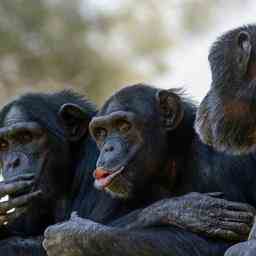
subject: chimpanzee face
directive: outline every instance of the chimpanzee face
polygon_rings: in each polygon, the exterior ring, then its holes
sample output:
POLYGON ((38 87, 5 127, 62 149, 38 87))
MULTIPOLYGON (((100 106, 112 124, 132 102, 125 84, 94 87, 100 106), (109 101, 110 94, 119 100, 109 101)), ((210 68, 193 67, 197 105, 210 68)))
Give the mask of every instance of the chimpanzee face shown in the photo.
POLYGON ((131 192, 132 186, 132 173, 127 170, 130 168, 134 170, 135 166, 129 166, 133 162, 136 155, 142 148, 145 141, 142 133, 143 129, 143 125, 133 112, 119 110, 114 112, 108 111, 103 115, 95 118, 91 124, 91 133, 101 151, 100 155, 97 162, 97 170, 94 174, 95 178, 95 187, 99 189, 104 189, 114 195, 121 197, 128 197, 131 192))
MULTIPOLYGON (((15 179, 26 180, 31 180, 34 184, 32 191, 41 189, 42 193, 41 199, 47 200, 50 199, 54 200, 55 197, 62 196, 68 191, 67 184, 72 176, 72 172, 70 170, 70 150, 68 140, 62 140, 58 137, 46 127, 42 127, 40 123, 32 120, 25 111, 22 106, 14 104, 9 109, 3 118, 2 125, 0 129, 0 159, 2 167, 2 174, 5 180, 11 180, 15 179)), ((14 196, 29 192, 28 190, 16 192, 14 196)), ((58 113, 56 113, 56 118, 58 117, 58 113)))
POLYGON ((39 171, 42 167, 47 156, 47 152, 48 142, 46 133, 42 127, 36 122, 30 121, 23 110, 17 106, 12 106, 4 118, 3 125, 0 129, 0 157, 2 165, 2 172, 4 179, 8 179, 22 175, 30 174, 33 175, 37 175, 39 171))
POLYGON ((100 154, 97 163, 96 169, 94 173, 95 183, 95 187, 109 193, 113 196, 121 198, 129 198, 135 195, 139 191, 143 191, 154 176, 159 174, 164 167, 168 156, 167 143, 167 127, 171 129, 175 128, 182 115, 176 107, 177 97, 167 91, 159 91, 148 86, 132 86, 123 89, 110 98, 98 113, 97 117, 93 118, 90 124, 90 131, 100 150, 100 154))

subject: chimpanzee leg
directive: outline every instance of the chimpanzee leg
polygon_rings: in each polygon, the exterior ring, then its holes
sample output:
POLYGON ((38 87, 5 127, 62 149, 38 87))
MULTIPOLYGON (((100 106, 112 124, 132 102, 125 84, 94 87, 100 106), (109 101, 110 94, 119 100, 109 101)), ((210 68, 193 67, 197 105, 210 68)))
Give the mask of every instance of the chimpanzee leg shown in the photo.
POLYGON ((5 239, 0 241, 0 255, 7 256, 45 256, 47 255, 45 251, 42 246, 42 237, 34 238, 29 238, 25 239, 18 237, 11 237, 13 238, 5 239))

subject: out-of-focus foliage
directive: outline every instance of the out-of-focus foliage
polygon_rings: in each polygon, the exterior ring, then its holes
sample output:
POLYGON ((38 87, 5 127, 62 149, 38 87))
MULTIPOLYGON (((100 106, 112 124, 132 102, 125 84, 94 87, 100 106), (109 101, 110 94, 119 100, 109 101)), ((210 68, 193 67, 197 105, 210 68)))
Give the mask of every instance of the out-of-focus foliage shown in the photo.
POLYGON ((93 99, 100 101, 115 88, 125 83, 142 80, 156 72, 162 71, 165 67, 160 56, 162 51, 169 47, 170 39, 161 25, 161 19, 155 9, 153 3, 139 2, 134 6, 131 1, 126 1, 121 8, 105 11, 89 2, 76 0, 49 1, 43 0, 0 0, 0 75, 1 95, 5 97, 24 90, 36 89, 73 87, 83 92, 87 92, 93 99))
POLYGON ((0 99, 3 104, 9 97, 24 91, 39 90, 49 90, 72 87, 81 92, 87 93, 91 99, 101 102, 116 89, 122 85, 147 80, 159 73, 167 71, 165 54, 178 40, 177 32, 180 19, 184 21, 184 29, 191 30, 200 26, 202 19, 205 26, 207 18, 212 12, 211 8, 219 2, 199 0, 191 1, 121 0, 26 0, 0 0, 0 99), (195 14, 204 11, 199 16, 195 14))

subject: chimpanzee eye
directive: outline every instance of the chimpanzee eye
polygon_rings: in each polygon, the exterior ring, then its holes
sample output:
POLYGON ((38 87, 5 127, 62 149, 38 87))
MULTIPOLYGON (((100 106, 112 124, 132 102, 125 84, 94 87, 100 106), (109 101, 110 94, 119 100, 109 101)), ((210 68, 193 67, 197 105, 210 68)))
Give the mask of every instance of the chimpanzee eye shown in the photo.
POLYGON ((8 149, 9 145, 8 141, 4 139, 0 139, 0 151, 3 151, 8 149))
POLYGON ((121 133, 125 133, 129 131, 131 128, 131 123, 128 123, 130 122, 123 120, 119 120, 121 121, 118 121, 117 125, 118 129, 121 133))
POLYGON ((94 135, 97 140, 104 140, 107 135, 107 130, 105 128, 99 127, 97 128, 95 128, 94 131, 94 135))
POLYGON ((26 131, 22 131, 24 132, 20 132, 17 136, 18 141, 22 143, 28 143, 32 141, 33 137, 31 133, 32 132, 26 131))

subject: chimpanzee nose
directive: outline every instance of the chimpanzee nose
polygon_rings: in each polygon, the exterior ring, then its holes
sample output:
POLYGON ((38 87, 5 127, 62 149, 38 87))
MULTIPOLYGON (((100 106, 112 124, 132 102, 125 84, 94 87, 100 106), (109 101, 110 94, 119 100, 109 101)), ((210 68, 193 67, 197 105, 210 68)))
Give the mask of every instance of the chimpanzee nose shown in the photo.
POLYGON ((16 158, 13 162, 12 164, 13 168, 18 167, 20 164, 20 158, 16 158))
POLYGON ((114 146, 112 145, 108 145, 104 147, 104 151, 106 152, 110 152, 114 150, 114 146))
POLYGON ((11 168, 15 168, 19 166, 20 164, 20 158, 18 157, 16 157, 8 163, 8 167, 11 168))

